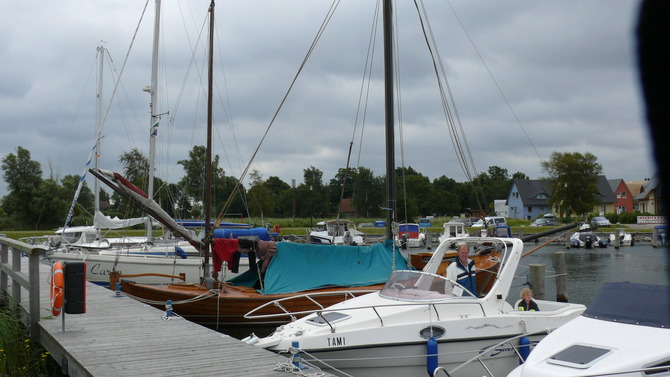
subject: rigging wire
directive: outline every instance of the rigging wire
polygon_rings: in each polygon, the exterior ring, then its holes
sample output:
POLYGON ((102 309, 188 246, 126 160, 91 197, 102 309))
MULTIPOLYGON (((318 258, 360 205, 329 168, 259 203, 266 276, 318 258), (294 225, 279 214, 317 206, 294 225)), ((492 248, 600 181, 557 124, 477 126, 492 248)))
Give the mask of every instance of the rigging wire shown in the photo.
POLYGON ((222 208, 221 211, 217 217, 217 227, 220 222, 219 217, 225 212, 232 202, 232 199, 239 188, 243 180, 246 176, 254 160, 274 123, 278 116, 280 110, 282 109, 298 78, 305 66, 315 48, 317 43, 320 39, 326 27, 330 21, 336 9, 340 2, 339 0, 334 0, 313 40, 301 64, 293 78, 288 88, 264 133, 259 143, 253 153, 251 158, 237 181, 232 193, 222 208))
MULTIPOLYGON (((476 167, 455 102, 454 96, 451 90, 442 59, 429 20, 423 1, 419 0, 421 5, 415 0, 414 2, 421 25, 421 27, 427 47, 432 59, 433 67, 437 80, 444 113, 450 135, 458 161, 468 181, 473 185, 475 198, 480 209, 483 209, 482 202, 486 203, 486 197, 480 198, 480 192, 477 188, 477 179, 478 175, 476 167), (445 88, 448 95, 445 94, 445 88)), ((482 189, 481 196, 485 195, 482 189)))
POLYGON ((502 97, 522 131, 524 135, 528 140, 531 146, 542 163, 544 161, 540 155, 525 129, 522 124, 516 113, 513 109, 507 98, 489 68, 466 29, 460 18, 453 7, 450 0, 447 0, 447 2, 458 22, 483 65, 502 97))

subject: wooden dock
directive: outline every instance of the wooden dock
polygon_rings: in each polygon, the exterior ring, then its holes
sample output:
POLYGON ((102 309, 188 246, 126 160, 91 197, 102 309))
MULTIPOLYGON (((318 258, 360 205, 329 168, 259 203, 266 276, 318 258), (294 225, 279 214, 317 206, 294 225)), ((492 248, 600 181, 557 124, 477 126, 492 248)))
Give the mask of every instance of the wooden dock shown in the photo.
MULTIPOLYGON (((68 376, 148 376, 152 375, 169 376, 287 376, 292 374, 274 369, 280 363, 287 363, 288 359, 266 350, 252 346, 226 335, 182 319, 164 320, 162 311, 127 297, 117 297, 114 291, 87 282, 86 289, 86 313, 53 318, 49 306, 49 283, 50 265, 39 263, 39 320, 31 331, 31 338, 36 338, 61 366, 68 376), (38 334, 34 334, 36 327, 38 334)), ((8 275, 16 277, 17 267, 8 263, 8 245, 14 245, 15 241, 0 237, 2 249, 2 279, 6 281, 8 275)), ((33 292, 35 287, 27 287, 36 277, 28 278, 21 279, 21 306, 25 308, 27 321, 31 322, 29 313, 30 301, 25 292, 33 292)), ((11 278, 1 288, 15 298, 16 291, 11 278)), ((20 257, 21 272, 27 276, 29 257, 20 257)))

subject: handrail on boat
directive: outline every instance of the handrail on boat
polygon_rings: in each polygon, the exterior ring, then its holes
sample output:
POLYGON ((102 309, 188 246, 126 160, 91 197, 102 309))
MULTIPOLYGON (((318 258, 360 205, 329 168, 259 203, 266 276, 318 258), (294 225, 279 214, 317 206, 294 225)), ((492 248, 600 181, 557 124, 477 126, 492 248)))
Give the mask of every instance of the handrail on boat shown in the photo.
POLYGON ((130 278, 150 276, 161 277, 172 279, 176 279, 184 281, 186 280, 185 273, 181 273, 178 275, 172 275, 156 273, 129 274, 124 274, 120 271, 110 271, 110 284, 109 288, 113 290, 115 289, 117 283, 123 278, 130 278))
POLYGON ((506 339, 487 348, 479 354, 465 361, 450 371, 448 371, 443 367, 439 366, 433 371, 432 376, 437 377, 437 372, 444 372, 448 376, 450 376, 465 366, 476 360, 480 363, 490 377, 495 377, 482 360, 482 357, 488 353, 496 350, 500 346, 506 343, 508 343, 521 359, 523 357, 518 350, 519 346, 512 343, 513 341, 521 338, 545 333, 548 334, 551 332, 548 328, 544 330, 538 331, 531 333, 523 333, 506 339))
POLYGON ((344 294, 344 300, 356 297, 356 294, 364 294, 376 292, 380 290, 355 290, 351 291, 347 290, 348 291, 333 291, 308 293, 282 298, 270 301, 248 312, 243 317, 247 319, 264 318, 287 316, 293 317, 298 315, 309 314, 326 309, 320 303, 313 299, 313 297, 324 296, 331 296, 335 294, 344 294), (302 298, 307 298, 320 308, 318 309, 304 311, 290 312, 281 305, 282 302, 292 300, 299 299, 302 298), (265 314, 253 314, 256 312, 271 305, 282 309, 285 313, 265 314))
MULTIPOLYGON (((320 309, 307 310, 303 311, 291 312, 286 311, 281 305, 277 305, 276 302, 292 299, 301 298, 307 296, 312 296, 327 295, 340 292, 321 292, 319 293, 314 293, 289 297, 268 302, 246 313, 243 318, 250 319, 271 318, 287 316, 296 317, 299 315, 306 315, 316 313, 330 326, 329 321, 321 316, 325 312, 337 312, 368 309, 372 309, 380 321, 381 326, 384 325, 382 316, 377 309, 386 307, 409 306, 431 306, 438 316, 437 309, 438 303, 417 302, 413 303, 404 302, 403 304, 368 305, 355 307, 328 309, 317 303, 320 309), (254 314, 255 312, 270 305, 274 305, 277 307, 284 309, 284 313, 264 314, 254 314)), ((484 316, 486 315, 481 302, 462 301, 455 304, 471 305, 475 305, 479 306, 484 316)), ((378 290, 360 290, 362 291, 344 292, 356 297, 351 293, 369 293, 378 292, 378 290)), ((454 302, 450 302, 449 305, 454 305, 454 302)))

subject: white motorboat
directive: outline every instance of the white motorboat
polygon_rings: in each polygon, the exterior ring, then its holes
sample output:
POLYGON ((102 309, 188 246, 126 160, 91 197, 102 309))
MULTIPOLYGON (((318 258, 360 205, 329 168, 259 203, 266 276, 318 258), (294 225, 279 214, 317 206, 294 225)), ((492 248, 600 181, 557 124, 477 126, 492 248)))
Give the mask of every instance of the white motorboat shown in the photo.
POLYGON ((506 375, 519 365, 518 344, 527 345, 526 350, 556 328, 579 316, 585 309, 584 305, 536 300, 541 311, 520 311, 507 301, 514 275, 523 251, 523 242, 516 238, 491 238, 470 237, 445 239, 438 247, 422 271, 395 271, 381 291, 350 299, 277 328, 274 333, 264 338, 250 337, 247 341, 260 347, 277 352, 299 349, 304 351, 303 360, 324 369, 335 368, 353 376, 417 376, 433 372, 438 366, 445 369, 452 376, 506 375), (467 292, 463 287, 436 273, 445 253, 452 252, 463 243, 468 244, 472 252, 479 253, 494 250, 502 252, 500 271, 491 289, 482 296, 460 295, 467 292))
POLYGON ((606 248, 608 245, 608 240, 601 238, 594 234, 592 230, 588 224, 583 224, 578 231, 574 233, 570 237, 570 248, 584 248, 588 249, 593 248, 606 248))
POLYGON ((583 314, 545 337, 532 351, 524 364, 516 368, 508 377, 596 376, 670 376, 670 286, 640 284, 625 282, 614 283, 604 283, 594 300, 583 314))
POLYGON ((443 224, 443 233, 439 237, 440 243, 445 240, 449 238, 464 237, 469 237, 469 233, 465 229, 465 225, 463 222, 455 221, 450 221, 443 224))
POLYGON ((318 244, 341 245, 364 245, 364 232, 358 231, 353 221, 337 219, 336 220, 322 221, 318 222, 315 229, 309 232, 310 242, 318 244))
POLYGON ((609 244, 617 246, 634 246, 634 240, 632 234, 628 233, 623 229, 617 229, 616 233, 611 233, 609 236, 609 244), (618 243, 616 242, 618 237, 618 243))

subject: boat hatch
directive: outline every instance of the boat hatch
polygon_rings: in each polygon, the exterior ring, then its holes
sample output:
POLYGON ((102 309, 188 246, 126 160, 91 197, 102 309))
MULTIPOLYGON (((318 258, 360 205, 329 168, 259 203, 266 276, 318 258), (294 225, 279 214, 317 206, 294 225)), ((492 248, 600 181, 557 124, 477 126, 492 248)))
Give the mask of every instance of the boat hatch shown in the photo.
POLYGON ((610 349, 597 347, 588 345, 583 345, 575 344, 551 356, 548 361, 550 363, 576 368, 583 369, 589 368, 612 352, 610 349))
POLYGON ((425 339, 429 339, 432 337, 436 339, 440 338, 441 337, 445 334, 446 330, 444 328, 437 326, 430 326, 421 330, 419 333, 420 336, 425 339))
POLYGON ((342 313, 336 312, 330 312, 326 313, 319 313, 314 317, 307 320, 307 322, 316 325, 322 326, 345 320, 351 317, 350 315, 342 313))

